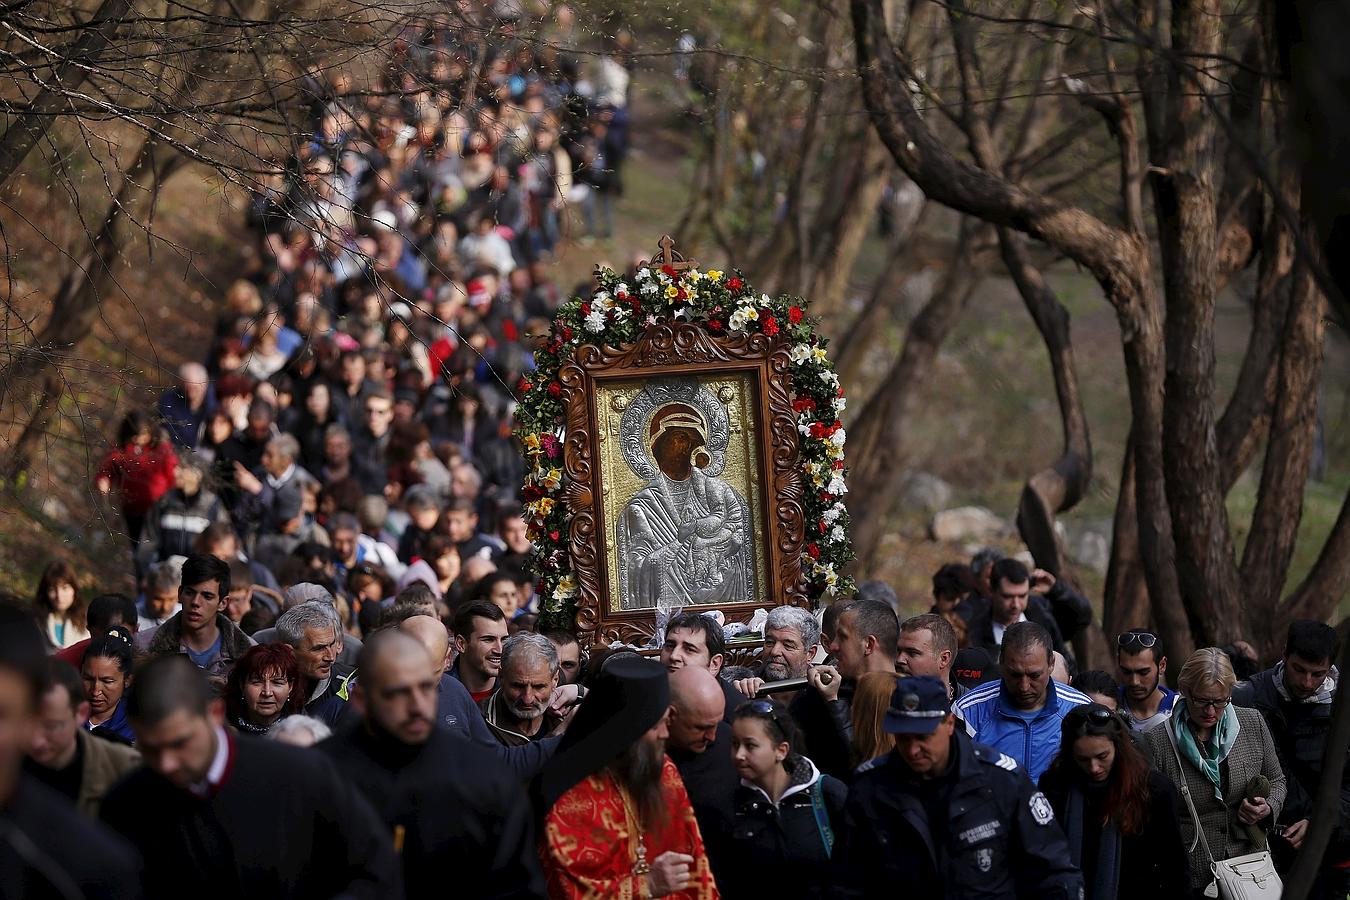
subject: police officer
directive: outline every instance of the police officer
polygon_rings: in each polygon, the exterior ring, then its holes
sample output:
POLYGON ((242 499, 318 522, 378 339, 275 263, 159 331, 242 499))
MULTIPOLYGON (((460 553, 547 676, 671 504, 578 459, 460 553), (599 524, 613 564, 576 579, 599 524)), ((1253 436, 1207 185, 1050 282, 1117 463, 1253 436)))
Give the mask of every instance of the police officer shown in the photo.
POLYGON ((952 716, 946 686, 930 676, 904 678, 896 687, 884 719, 884 730, 898 736, 895 751, 862 767, 849 793, 836 858, 840 865, 841 897, 894 897, 898 885, 906 885, 910 897, 944 897, 948 900, 1011 900, 1031 896, 1047 900, 1078 900, 1082 889, 1081 874, 1071 862, 1065 839, 1047 800, 1010 756, 973 742, 952 716))

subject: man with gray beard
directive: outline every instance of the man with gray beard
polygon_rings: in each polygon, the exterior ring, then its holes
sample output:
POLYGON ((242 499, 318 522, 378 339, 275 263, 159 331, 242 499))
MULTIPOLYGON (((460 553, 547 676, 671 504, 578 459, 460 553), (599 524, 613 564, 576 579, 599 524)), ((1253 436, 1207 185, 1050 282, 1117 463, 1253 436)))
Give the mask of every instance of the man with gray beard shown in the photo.
POLYGON ((539 634, 522 632, 508 638, 503 645, 501 665, 496 690, 478 704, 493 735, 505 746, 519 746, 551 736, 562 723, 562 717, 550 710, 550 701, 553 691, 558 685, 560 666, 557 650, 551 641, 539 634))
MULTIPOLYGON (((791 606, 777 606, 769 612, 765 627, 765 645, 760 657, 761 666, 759 676, 734 681, 735 688, 746 697, 753 698, 764 683, 805 677, 819 648, 820 628, 814 616, 803 608, 791 606)), ((774 696, 781 702, 788 703, 797 692, 786 692, 774 696)))

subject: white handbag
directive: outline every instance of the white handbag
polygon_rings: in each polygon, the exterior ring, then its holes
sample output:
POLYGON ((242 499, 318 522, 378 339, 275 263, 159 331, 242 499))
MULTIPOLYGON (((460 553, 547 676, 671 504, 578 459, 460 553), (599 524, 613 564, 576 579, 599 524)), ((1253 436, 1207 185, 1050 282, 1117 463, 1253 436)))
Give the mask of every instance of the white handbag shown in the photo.
MULTIPOLYGON (((1204 891, 1206 897, 1217 897, 1223 900, 1281 900, 1283 886, 1275 867, 1269 850, 1216 861, 1210 849, 1189 791, 1184 768, 1172 729, 1175 720, 1161 724, 1166 731, 1178 765, 1180 789, 1194 823, 1197 840, 1203 847, 1211 862, 1211 871, 1215 879, 1204 891)), ((1189 850, 1194 851, 1195 841, 1189 850)))

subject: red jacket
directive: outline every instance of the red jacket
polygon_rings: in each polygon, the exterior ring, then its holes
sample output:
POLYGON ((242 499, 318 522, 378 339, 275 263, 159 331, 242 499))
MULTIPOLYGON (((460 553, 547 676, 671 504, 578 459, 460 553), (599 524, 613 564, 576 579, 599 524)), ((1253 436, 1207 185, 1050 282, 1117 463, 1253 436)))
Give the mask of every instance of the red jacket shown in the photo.
POLYGON ((155 502, 174 485, 174 478, 178 460, 170 443, 166 441, 144 448, 131 445, 109 451, 98 469, 95 479, 107 477, 120 492, 123 511, 135 515, 144 515, 155 502))

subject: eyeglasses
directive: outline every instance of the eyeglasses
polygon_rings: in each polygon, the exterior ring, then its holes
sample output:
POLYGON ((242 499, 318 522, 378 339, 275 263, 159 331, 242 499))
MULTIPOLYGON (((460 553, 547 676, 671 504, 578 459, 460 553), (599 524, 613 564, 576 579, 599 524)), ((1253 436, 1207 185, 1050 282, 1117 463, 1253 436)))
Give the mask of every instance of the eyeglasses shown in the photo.
POLYGON ((1221 710, 1226 709, 1230 702, 1230 698, 1211 699, 1207 699, 1192 697, 1187 697, 1187 702, 1192 706, 1198 708, 1204 708, 1214 710, 1221 710))
POLYGON ((1152 648, 1158 643, 1159 639, 1157 635, 1147 631, 1128 631, 1118 635, 1118 647, 1127 647, 1133 645, 1137 645, 1145 649, 1152 648))

